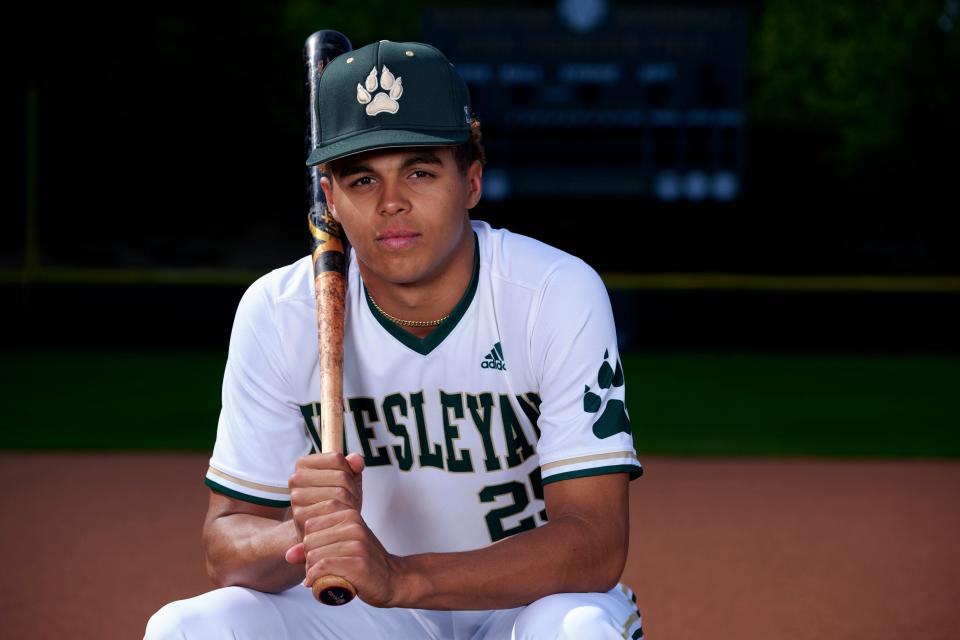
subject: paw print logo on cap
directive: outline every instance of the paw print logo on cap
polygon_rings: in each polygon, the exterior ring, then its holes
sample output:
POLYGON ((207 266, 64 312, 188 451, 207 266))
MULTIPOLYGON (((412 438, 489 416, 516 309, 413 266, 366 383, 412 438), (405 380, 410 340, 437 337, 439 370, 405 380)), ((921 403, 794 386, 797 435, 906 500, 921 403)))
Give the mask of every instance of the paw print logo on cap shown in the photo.
POLYGON ((385 112, 393 114, 399 110, 399 100, 403 93, 402 77, 397 77, 384 65, 378 81, 376 65, 374 66, 366 78, 363 84, 357 83, 357 101, 361 104, 366 106, 366 112, 368 116, 374 116, 385 112), (373 95, 379 88, 384 90, 373 95))

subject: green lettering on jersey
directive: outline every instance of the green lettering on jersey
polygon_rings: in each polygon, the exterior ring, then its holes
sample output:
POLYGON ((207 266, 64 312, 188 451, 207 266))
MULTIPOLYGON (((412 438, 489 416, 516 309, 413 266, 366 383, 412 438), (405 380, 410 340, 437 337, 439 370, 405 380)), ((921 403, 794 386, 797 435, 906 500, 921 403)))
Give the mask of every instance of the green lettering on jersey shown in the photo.
POLYGON ((412 468, 413 458, 409 434, 406 425, 398 422, 393 410, 398 410, 403 419, 407 417, 407 402, 401 393, 394 393, 389 395, 384 399, 382 407, 385 421, 389 432, 403 439, 403 447, 395 445, 392 448, 400 470, 408 471, 412 468))
MULTIPOLYGON (((320 416, 320 404, 317 402, 304 405, 300 405, 300 410, 305 420, 306 428, 313 445, 313 450, 318 452, 322 450, 320 438, 314 425, 313 418, 320 416)), ((346 449, 346 444, 344 441, 344 449, 346 449)))
POLYGON ((487 471, 493 471, 501 469, 501 464, 498 456, 496 455, 491 435, 491 428, 493 400, 491 393, 482 393, 478 396, 466 394, 467 404, 472 420, 483 440, 485 467, 487 471))
POLYGON ((440 391, 440 397, 447 457, 446 459, 448 472, 473 472, 474 470, 469 450, 455 449, 454 441, 460 437, 459 425, 450 418, 450 410, 453 410, 453 419, 464 419, 463 394, 450 394, 440 391))
POLYGON ((519 482, 514 481, 507 483, 485 487, 479 494, 480 501, 485 503, 490 502, 496 502, 497 497, 506 495, 512 498, 513 503, 503 507, 491 510, 485 517, 492 542, 498 541, 518 533, 536 528, 536 524, 533 515, 520 519, 515 527, 504 528, 503 519, 509 517, 515 516, 523 512, 529 504, 529 497, 525 485, 519 482))
POLYGON ((422 391, 410 394, 410 403, 413 409, 416 422, 419 441, 419 463, 421 467, 432 467, 443 469, 443 459, 439 443, 429 443, 426 429, 426 425, 423 412, 424 396, 422 391), (430 444, 434 444, 431 452, 430 448, 430 444))
POLYGON ((501 393, 499 400, 507 450, 506 464, 511 468, 519 465, 533 454, 533 448, 529 443, 523 431, 522 426, 513 409, 510 402, 510 396, 501 393))
POLYGON ((538 425, 538 421, 540 414, 540 406, 542 402, 538 394, 534 392, 528 392, 528 393, 516 396, 522 410, 532 425, 537 439, 541 438, 541 433, 538 425))
POLYGON ((386 447, 378 447, 375 455, 371 450, 370 439, 375 439, 376 436, 372 428, 367 426, 367 422, 364 418, 364 413, 371 423, 379 422, 375 402, 372 398, 360 397, 348 399, 348 405, 353 416, 359 440, 363 451, 365 464, 366 467, 389 465, 390 461, 386 447))

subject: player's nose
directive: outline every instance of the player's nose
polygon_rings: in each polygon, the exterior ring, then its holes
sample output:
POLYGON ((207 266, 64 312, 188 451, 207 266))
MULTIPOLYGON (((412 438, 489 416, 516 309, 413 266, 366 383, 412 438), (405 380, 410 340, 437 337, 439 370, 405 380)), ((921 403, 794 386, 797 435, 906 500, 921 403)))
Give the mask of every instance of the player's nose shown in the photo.
POLYGON ((378 209, 381 214, 391 216, 407 212, 410 208, 410 203, 404 191, 401 180, 384 180, 378 204, 378 209))

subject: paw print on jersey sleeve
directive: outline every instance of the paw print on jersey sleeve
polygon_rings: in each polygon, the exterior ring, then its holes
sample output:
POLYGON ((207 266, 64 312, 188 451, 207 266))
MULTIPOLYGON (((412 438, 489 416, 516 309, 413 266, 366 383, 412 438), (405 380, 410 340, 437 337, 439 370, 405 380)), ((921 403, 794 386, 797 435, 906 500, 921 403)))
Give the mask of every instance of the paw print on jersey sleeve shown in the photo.
MULTIPOLYGON (((631 434, 631 424, 626 412, 624 399, 608 398, 605 408, 600 412, 603 401, 602 397, 592 391, 589 385, 585 385, 583 400, 583 407, 585 412, 593 414, 600 413, 592 428, 594 434, 597 438, 604 439, 621 432, 631 434)), ((621 363, 617 360, 615 370, 608 360, 610 351, 605 351, 604 360, 597 374, 597 385, 599 390, 616 389, 623 389, 624 379, 621 363)))

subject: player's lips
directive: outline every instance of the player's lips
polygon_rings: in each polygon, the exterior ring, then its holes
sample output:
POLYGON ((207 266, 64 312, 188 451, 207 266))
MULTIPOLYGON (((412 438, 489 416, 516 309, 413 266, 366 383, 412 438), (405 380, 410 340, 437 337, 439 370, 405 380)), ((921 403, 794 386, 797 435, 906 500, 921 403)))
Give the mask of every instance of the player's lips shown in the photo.
POLYGON ((417 244, 422 237, 420 233, 411 230, 403 229, 385 230, 377 235, 376 240, 378 245, 388 249, 396 250, 409 248, 417 244))

